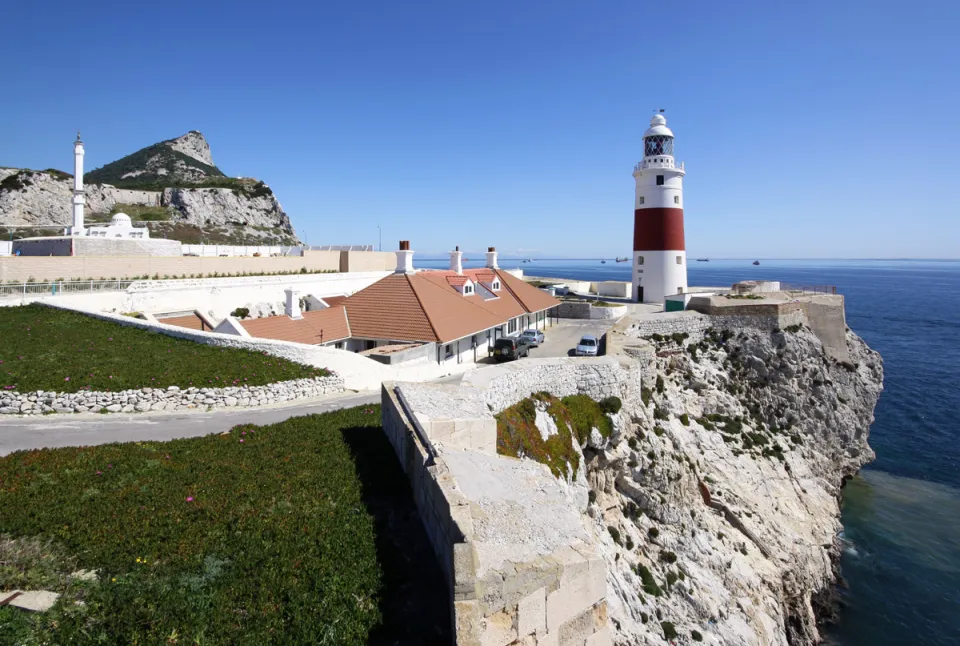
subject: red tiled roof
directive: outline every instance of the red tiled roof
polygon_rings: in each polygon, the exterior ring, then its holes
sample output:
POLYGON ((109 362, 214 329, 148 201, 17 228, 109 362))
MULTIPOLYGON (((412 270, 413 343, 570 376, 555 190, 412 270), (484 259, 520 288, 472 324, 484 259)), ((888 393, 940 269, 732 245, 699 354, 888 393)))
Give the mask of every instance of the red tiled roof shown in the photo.
POLYGON ((341 304, 347 297, 346 295, 340 295, 336 296, 332 296, 322 297, 322 301, 326 303, 330 308, 335 307, 341 304))
POLYGON ((204 325, 203 321, 197 314, 191 314, 191 315, 161 318, 157 320, 161 323, 196 330, 209 330, 209 327, 204 325))
POLYGON ((345 309, 341 306, 325 309, 302 312, 303 319, 294 320, 284 315, 239 321, 240 325, 253 337, 289 341, 313 345, 345 339, 352 336, 345 309))
POLYGON ((459 275, 447 275, 446 279, 449 285, 454 286, 461 286, 465 285, 468 280, 467 276, 459 275))
POLYGON ((509 291, 522 305, 527 312, 538 312, 558 305, 559 301, 540 289, 502 270, 497 271, 502 287, 509 291))
POLYGON ((482 276, 492 283, 500 273, 487 270, 468 270, 461 275, 451 271, 424 271, 413 274, 393 274, 354 294, 342 303, 347 310, 353 337, 407 341, 430 341, 444 343, 471 335, 500 325, 515 317, 549 308, 559 304, 557 300, 518 279, 512 279, 518 284, 511 290, 500 275, 502 289, 494 293, 495 298, 485 299, 477 294, 463 295, 450 285, 482 276), (526 303, 535 307, 528 310, 526 303))

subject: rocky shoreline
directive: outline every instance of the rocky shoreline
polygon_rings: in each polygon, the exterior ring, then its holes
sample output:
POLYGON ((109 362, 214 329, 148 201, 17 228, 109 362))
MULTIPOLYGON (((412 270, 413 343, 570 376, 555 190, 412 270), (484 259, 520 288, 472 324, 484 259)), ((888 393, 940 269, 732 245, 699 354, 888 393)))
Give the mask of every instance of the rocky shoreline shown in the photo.
POLYGON ((287 401, 310 398, 339 393, 345 391, 343 378, 334 374, 327 376, 278 382, 262 386, 215 388, 179 387, 170 385, 167 389, 145 388, 112 392, 96 391, 84 391, 69 393, 38 391, 23 393, 11 391, 0 394, 0 414, 13 415, 36 415, 86 413, 128 413, 154 411, 201 410, 212 408, 238 408, 264 406, 287 401))

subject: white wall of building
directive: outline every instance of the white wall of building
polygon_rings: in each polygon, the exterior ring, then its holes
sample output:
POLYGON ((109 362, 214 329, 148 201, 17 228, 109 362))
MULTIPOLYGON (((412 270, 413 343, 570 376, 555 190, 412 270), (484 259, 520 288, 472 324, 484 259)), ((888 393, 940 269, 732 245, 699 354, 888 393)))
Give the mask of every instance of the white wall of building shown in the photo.
POLYGON ((138 281, 123 291, 85 292, 62 294, 28 294, 25 298, 0 298, 0 305, 16 305, 40 301, 97 311, 163 313, 177 311, 199 310, 217 323, 237 308, 259 303, 283 303, 285 289, 293 285, 302 293, 321 297, 355 293, 386 276, 390 272, 354 272, 342 273, 170 280, 138 281))
POLYGON ((12 254, 12 249, 13 245, 12 241, 0 241, 0 256, 8 256, 12 254))
POLYGON ((643 302, 657 302, 662 303, 665 296, 685 292, 687 288, 687 264, 686 252, 682 250, 669 250, 665 251, 638 251, 634 252, 633 275, 633 284, 643 287, 643 302))

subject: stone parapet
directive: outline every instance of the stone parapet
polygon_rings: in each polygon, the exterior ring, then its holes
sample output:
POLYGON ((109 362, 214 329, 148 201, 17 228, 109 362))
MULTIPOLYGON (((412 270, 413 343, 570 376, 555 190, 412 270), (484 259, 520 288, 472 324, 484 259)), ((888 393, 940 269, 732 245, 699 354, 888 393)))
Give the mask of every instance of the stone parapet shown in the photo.
POLYGON ((634 396, 626 390, 639 386, 644 366, 625 358, 602 357, 595 359, 540 359, 484 368, 465 375, 459 385, 386 382, 382 389, 383 428, 410 481, 422 521, 447 580, 457 645, 611 644, 612 636, 607 619, 607 571, 588 523, 583 523, 581 507, 568 491, 569 485, 556 479, 544 464, 496 455, 496 413, 540 390, 560 396, 582 393, 598 400, 608 396, 634 396))
POLYGON ((152 411, 203 410, 211 408, 256 407, 293 400, 311 398, 344 392, 343 379, 335 374, 324 377, 310 378, 278 382, 262 386, 215 388, 180 388, 176 386, 118 391, 82 391, 74 393, 64 393, 41 391, 22 393, 7 391, 0 394, 0 414, 35 415, 57 413, 127 413, 152 411))

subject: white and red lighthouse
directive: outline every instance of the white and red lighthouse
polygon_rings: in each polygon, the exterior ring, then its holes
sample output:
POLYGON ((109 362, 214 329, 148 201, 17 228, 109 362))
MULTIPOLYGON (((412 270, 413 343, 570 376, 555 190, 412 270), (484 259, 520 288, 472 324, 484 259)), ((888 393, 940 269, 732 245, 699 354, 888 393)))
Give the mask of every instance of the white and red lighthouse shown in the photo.
POLYGON ((644 158, 635 167, 633 175, 636 181, 634 222, 633 299, 640 302, 663 303, 666 296, 685 292, 687 288, 687 272, 683 218, 683 164, 674 161, 674 135, 666 125, 666 118, 660 113, 651 118, 650 128, 644 133, 644 158))

